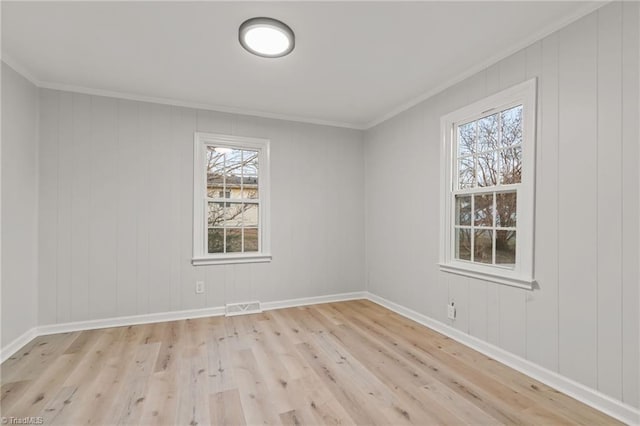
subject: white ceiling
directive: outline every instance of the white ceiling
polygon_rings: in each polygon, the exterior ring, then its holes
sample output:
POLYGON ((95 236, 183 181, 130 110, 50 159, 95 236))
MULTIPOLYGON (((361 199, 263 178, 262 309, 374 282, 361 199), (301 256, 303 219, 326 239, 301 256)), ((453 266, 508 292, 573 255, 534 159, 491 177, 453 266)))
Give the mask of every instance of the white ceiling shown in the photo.
POLYGON ((17 64, 45 87, 81 88, 118 93, 128 97, 160 98, 181 104, 207 105, 211 108, 365 128, 423 94, 432 92, 540 37, 595 8, 600 3, 572 2, 174 2, 12 2, 2 1, 2 52, 8 63, 17 64), (286 22, 296 32, 296 48, 291 55, 277 60, 252 56, 242 49, 237 40, 237 28, 246 19, 258 16, 270 16, 286 22))

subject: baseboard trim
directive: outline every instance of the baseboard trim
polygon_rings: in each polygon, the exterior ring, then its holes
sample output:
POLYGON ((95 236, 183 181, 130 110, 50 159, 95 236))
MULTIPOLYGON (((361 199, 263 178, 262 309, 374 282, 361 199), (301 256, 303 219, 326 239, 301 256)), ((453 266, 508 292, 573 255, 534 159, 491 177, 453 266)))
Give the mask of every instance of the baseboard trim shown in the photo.
POLYGON ((0 363, 2 363, 8 359, 16 353, 33 339, 38 336, 38 327, 33 327, 15 339, 0 350, 0 363))
MULTIPOLYGON (((58 324, 44 325, 32 328, 0 350, 0 363, 8 359, 33 339, 39 336, 88 330, 163 322, 215 316, 221 316, 225 314, 225 306, 177 311, 118 317, 94 320, 70 322, 58 324)), ((366 292, 351 292, 347 293, 275 301, 262 303, 262 311, 284 308, 343 301, 362 299, 366 299, 366 292)))
POLYGON ((365 293, 367 299, 411 320, 415 321, 486 355, 504 364, 584 403, 629 425, 640 425, 640 410, 577 382, 506 351, 498 347, 462 332, 441 322, 369 292, 365 293))
POLYGON ((103 319, 73 322, 38 326, 38 336, 79 331, 106 328, 155 323, 162 322, 190 319, 224 315, 224 307, 213 307, 209 308, 167 312, 109 318, 103 319))
MULTIPOLYGON (((389 300, 365 291, 275 301, 261 303, 264 311, 278 309, 353 300, 367 299, 396 313, 419 323, 453 339, 560 391, 621 421, 631 425, 640 424, 640 410, 529 361, 431 318, 389 300)), ((224 306, 217 307, 120 317, 40 326, 32 328, 0 350, 0 362, 4 362, 32 340, 39 336, 60 333, 171 321, 224 315, 224 306)))
POLYGON ((367 299, 367 292, 361 291, 363 292, 357 292, 334 294, 330 295, 302 298, 290 299, 281 301, 267 302, 263 302, 261 305, 263 311, 286 308, 328 303, 345 301, 367 299))

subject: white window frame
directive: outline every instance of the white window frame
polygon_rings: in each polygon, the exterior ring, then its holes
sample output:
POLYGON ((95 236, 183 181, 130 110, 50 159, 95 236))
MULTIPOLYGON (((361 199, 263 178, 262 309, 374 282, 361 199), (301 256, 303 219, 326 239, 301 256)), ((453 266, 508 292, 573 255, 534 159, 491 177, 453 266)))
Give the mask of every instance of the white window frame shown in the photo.
POLYGON ((245 263, 267 262, 271 261, 270 242, 270 174, 269 170, 270 158, 270 141, 265 139, 196 132, 194 136, 194 172, 193 215, 193 252, 192 265, 207 265, 245 263), (224 147, 235 149, 246 149, 258 152, 258 207, 258 216, 259 248, 257 252, 241 253, 223 253, 209 254, 207 246, 207 188, 206 151, 208 146, 224 147))
POLYGON ((531 79, 452 112, 441 118, 441 173, 440 258, 439 265, 441 271, 532 290, 535 283, 534 274, 534 213, 535 167, 536 115, 536 79, 531 79), (522 179, 520 184, 510 185, 499 185, 486 189, 498 192, 517 189, 516 257, 515 267, 485 264, 455 259, 455 185, 457 185, 457 151, 457 126, 518 105, 523 105, 522 179))

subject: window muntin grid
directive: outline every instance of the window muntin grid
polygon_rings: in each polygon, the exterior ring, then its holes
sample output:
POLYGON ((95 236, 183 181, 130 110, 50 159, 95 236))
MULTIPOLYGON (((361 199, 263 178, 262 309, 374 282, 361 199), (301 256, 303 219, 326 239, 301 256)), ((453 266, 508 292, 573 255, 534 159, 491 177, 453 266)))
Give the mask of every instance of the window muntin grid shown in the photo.
POLYGON ((207 171, 206 200, 207 235, 206 239, 207 253, 214 254, 260 252, 260 219, 259 214, 260 208, 259 172, 259 151, 244 149, 233 149, 211 145, 207 145, 206 150, 207 171))
POLYGON ((453 256, 456 260, 514 268, 516 263, 517 205, 518 192, 522 179, 522 152, 523 134, 522 129, 523 105, 515 105, 457 125, 455 129, 455 172, 453 198, 454 209, 453 244, 453 256))

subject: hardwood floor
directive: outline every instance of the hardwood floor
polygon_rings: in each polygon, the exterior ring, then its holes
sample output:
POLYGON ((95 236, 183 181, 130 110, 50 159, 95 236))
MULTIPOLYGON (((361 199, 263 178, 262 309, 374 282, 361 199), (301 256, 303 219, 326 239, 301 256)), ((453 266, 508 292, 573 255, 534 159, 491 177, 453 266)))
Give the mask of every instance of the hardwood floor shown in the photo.
POLYGON ((261 314, 232 317, 217 317, 69 333, 38 337, 2 365, 0 408, 4 417, 42 416, 45 424, 152 424, 156 425, 257 424, 311 425, 338 424, 409 424, 424 425, 491 424, 577 424, 588 425, 619 424, 615 420, 450 339, 368 301, 353 301, 271 311, 261 314))

